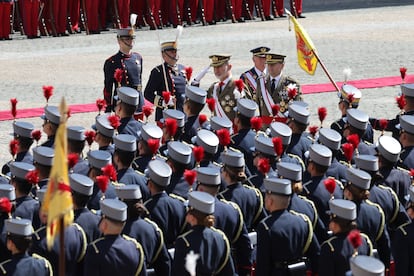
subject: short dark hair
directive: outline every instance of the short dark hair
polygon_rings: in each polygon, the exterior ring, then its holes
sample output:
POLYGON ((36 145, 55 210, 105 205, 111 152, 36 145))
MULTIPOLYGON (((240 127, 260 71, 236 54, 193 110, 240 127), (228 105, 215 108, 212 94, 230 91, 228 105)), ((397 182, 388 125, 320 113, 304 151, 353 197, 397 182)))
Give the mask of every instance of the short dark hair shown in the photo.
POLYGON ((239 112, 238 113, 237 111, 236 116, 239 120, 242 127, 245 128, 251 128, 251 124, 250 122, 251 118, 245 116, 239 112))
POLYGON ((132 163, 135 157, 135 152, 126 151, 116 148, 115 147, 114 155, 118 156, 119 160, 122 164, 122 165, 127 166, 129 167, 132 163))
POLYGON ((81 154, 85 146, 85 140, 81 141, 70 139, 68 139, 68 148, 69 152, 71 152, 81 154))
POLYGON ((191 114, 197 115, 201 112, 204 107, 205 104, 202 104, 191 100, 187 98, 187 100, 186 102, 188 106, 189 110, 191 114))
POLYGON ((72 195, 73 201, 76 206, 76 207, 81 208, 86 206, 89 201, 89 200, 91 196, 85 195, 80 193, 73 190, 72 191, 72 195))
POLYGON ((18 191, 26 195, 27 195, 31 192, 32 186, 33 185, 26 180, 21 179, 13 176, 12 181, 14 181, 16 188, 18 191))
POLYGON ((121 103, 120 103, 122 108, 127 116, 133 116, 137 108, 137 106, 127 104, 127 103, 121 101, 121 103))
POLYGON ((22 150, 29 150, 31 146, 33 143, 33 139, 31 138, 21 136, 17 136, 16 138, 19 142, 19 145, 22 150))
POLYGON ((30 236, 25 236, 17 235, 12 233, 8 233, 7 238, 8 239, 15 245, 17 250, 20 252, 26 252, 30 247, 32 243, 32 237, 30 236))

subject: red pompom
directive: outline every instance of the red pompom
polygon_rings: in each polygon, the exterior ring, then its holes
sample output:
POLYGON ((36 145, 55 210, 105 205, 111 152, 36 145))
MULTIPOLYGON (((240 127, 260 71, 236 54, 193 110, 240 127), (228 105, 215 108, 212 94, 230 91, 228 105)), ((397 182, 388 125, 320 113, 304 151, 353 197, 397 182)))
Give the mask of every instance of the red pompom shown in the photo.
POLYGON ((96 106, 97 106, 99 113, 106 105, 106 101, 103 99, 97 99, 96 102, 96 106))
POLYGON ((219 143, 225 147, 229 145, 231 143, 231 139, 229 130, 225 128, 224 128, 217 130, 216 133, 218 137, 219 141, 219 143))
POLYGON ((357 149, 360 142, 360 138, 358 134, 353 134, 351 135, 350 135, 346 138, 347 142, 352 144, 355 150, 356 149, 357 149))
POLYGON ((353 103, 354 99, 354 94, 348 94, 347 99, 347 100, 351 105, 353 103))
POLYGON ((242 79, 239 79, 234 81, 237 89, 238 89, 239 92, 242 92, 244 88, 244 83, 242 79))
POLYGON ((272 107, 272 112, 273 116, 277 116, 280 110, 280 105, 278 104, 273 104, 272 107))
POLYGON ((197 172, 193 170, 189 170, 185 169, 184 174, 184 178, 190 186, 192 186, 196 178, 197 174, 197 172))
POLYGON ((114 73, 114 78, 119 85, 122 82, 124 71, 123 69, 117 68, 114 73))
POLYGON ((322 124, 325 119, 327 115, 327 111, 326 107, 319 107, 318 110, 318 114, 320 122, 321 122, 322 124))
POLYGON ((258 161, 258 169, 262 174, 266 175, 270 170, 270 163, 268 158, 260 158, 258 161))
POLYGON ((0 212, 3 213, 11 213, 12 208, 12 204, 8 198, 7 197, 3 197, 1 198, 0 199, 0 212))
POLYGON ((104 175, 108 177, 111 181, 117 181, 117 172, 115 168, 112 164, 108 164, 101 169, 101 170, 103 174, 104 175))
POLYGON ((258 131, 262 128, 262 121, 261 117, 252 117, 250 120, 251 125, 252 129, 253 129, 257 132, 258 131))
POLYGON ((278 157, 281 157, 283 153, 283 143, 281 137, 273 137, 272 140, 273 145, 274 149, 275 152, 278 157))
POLYGON ((46 100, 48 102, 49 99, 53 94, 54 87, 52 86, 44 86, 42 87, 43 89, 43 93, 46 100))
POLYGON ((319 129, 318 126, 310 126, 309 129, 309 131, 313 138, 314 137, 315 137, 318 130, 319 129))
POLYGON ((68 165, 69 169, 71 169, 76 165, 79 160, 79 158, 78 154, 74 153, 69 153, 67 159, 68 157, 68 165))
POLYGON ((350 143, 344 143, 342 146, 342 150, 345 157, 348 162, 350 162, 352 159, 354 151, 354 146, 350 143))
POLYGON ((348 240, 353 247, 354 249, 358 249, 362 244, 362 237, 359 230, 355 229, 350 231, 347 237, 348 240))
POLYGON ((32 138, 37 142, 41 139, 41 131, 39 130, 33 130, 31 133, 32 138))
POLYGON ((297 89, 296 87, 294 88, 288 88, 288 96, 290 100, 294 100, 296 98, 297 94, 297 89))
POLYGON ((10 98, 11 106, 11 113, 14 119, 15 117, 16 119, 17 111, 17 102, 18 102, 16 98, 12 98, 11 100, 10 98))
POLYGON ((200 146, 196 146, 193 148, 193 152, 194 156, 196 162, 198 163, 202 161, 204 157, 204 149, 200 146))
POLYGON ((19 144, 19 141, 16 139, 14 139, 10 141, 9 146, 9 150, 12 156, 14 157, 17 153, 18 148, 19 144))
POLYGON ((407 68, 403 67, 400 67, 400 74, 403 81, 404 81, 406 74, 407 68))
POLYGON ((116 129, 121 125, 119 116, 115 115, 110 115, 112 116, 108 116, 107 118, 111 126, 115 129, 116 129))
POLYGON ((167 132, 170 136, 175 136, 175 135, 177 131, 177 122, 176 120, 171 118, 167 118, 166 120, 165 118, 165 125, 167 132))
POLYGON ((334 193, 336 186, 336 182, 334 178, 329 177, 325 179, 324 182, 325 189, 332 195, 334 193))
POLYGON ((157 153, 159 146, 160 143, 158 139, 148 139, 147 142, 149 148, 153 156, 154 155, 157 153))
POLYGON ((87 142, 90 147, 93 142, 95 138, 96 134, 96 132, 92 130, 89 130, 85 131, 85 139, 87 142))
POLYGON ((164 103, 167 104, 169 103, 171 95, 171 92, 167 91, 163 91, 162 94, 163 100, 164 98, 164 103))
POLYGON ((188 82, 189 81, 190 81, 193 71, 193 68, 191 67, 185 67, 186 78, 188 82))
POLYGON ((105 175, 101 175, 96 177, 97 184, 102 193, 105 193, 108 187, 109 183, 109 177, 105 175))
POLYGON ((31 170, 33 171, 29 171, 25 176, 25 180, 26 178, 27 182, 33 185, 34 185, 38 184, 39 180, 39 175, 37 170, 31 170))
POLYGON ((214 112, 215 108, 215 105, 216 103, 214 98, 209 98, 205 100, 207 101, 206 102, 210 111, 213 112, 214 112))
POLYGON ((145 117, 148 118, 152 114, 154 110, 151 106, 145 105, 143 108, 143 112, 145 117))
POLYGON ((200 114, 198 117, 198 119, 200 127, 204 125, 203 124, 207 121, 207 115, 203 114, 200 114))
POLYGON ((403 110, 406 104, 406 100, 404 95, 400 95, 402 96, 397 96, 396 98, 396 102, 400 110, 403 110))
POLYGON ((414 168, 410 169, 410 176, 413 177, 414 177, 414 169, 412 169, 414 168))
POLYGON ((380 130, 385 130, 387 128, 388 124, 388 120, 386 119, 381 119, 380 118, 379 123, 380 130))

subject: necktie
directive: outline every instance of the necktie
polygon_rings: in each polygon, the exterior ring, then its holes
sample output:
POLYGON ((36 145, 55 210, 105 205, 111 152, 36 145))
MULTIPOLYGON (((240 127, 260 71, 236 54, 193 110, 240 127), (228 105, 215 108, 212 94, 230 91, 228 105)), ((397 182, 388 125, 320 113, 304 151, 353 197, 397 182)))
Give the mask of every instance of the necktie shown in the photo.
POLYGON ((221 91, 222 93, 222 89, 224 85, 224 82, 220 81, 222 82, 219 82, 220 93, 221 91))
POLYGON ((274 93, 276 88, 276 84, 275 79, 272 79, 271 84, 271 90, 272 96, 274 93))

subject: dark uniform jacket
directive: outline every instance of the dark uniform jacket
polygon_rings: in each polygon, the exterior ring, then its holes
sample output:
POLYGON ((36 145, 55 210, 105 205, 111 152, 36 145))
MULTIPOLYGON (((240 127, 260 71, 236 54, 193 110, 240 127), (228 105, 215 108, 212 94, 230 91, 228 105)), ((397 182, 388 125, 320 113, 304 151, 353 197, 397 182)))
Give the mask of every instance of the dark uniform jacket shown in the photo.
POLYGON ((138 173, 131 168, 126 168, 128 169, 121 169, 117 171, 117 173, 118 183, 128 185, 138 185, 140 188, 142 196, 142 198, 144 201, 148 199, 150 197, 150 193, 146 184, 146 179, 144 175, 138 173))
POLYGON ((54 148, 55 137, 54 135, 52 136, 48 136, 48 138, 45 142, 40 145, 40 146, 51 147, 49 148, 54 148))
POLYGON ((141 122, 136 120, 132 117, 123 117, 125 118, 121 118, 120 121, 121 125, 117 129, 119 134, 128 134, 133 136, 139 139, 140 133, 142 127, 142 123, 141 122))
POLYGON ((167 187, 166 192, 169 194, 174 194, 179 196, 185 199, 187 199, 189 190, 191 189, 191 186, 189 186, 188 182, 184 179, 183 174, 177 174, 173 172, 171 178, 170 184, 167 187))
POLYGON ((388 168, 384 167, 379 169, 380 174, 383 176, 383 184, 386 186, 390 187, 397 195, 400 202, 404 205, 406 204, 407 200, 406 195, 408 194, 408 190, 411 184, 411 179, 409 175, 406 171, 394 168, 388 168))
POLYGON ((229 276, 236 275, 235 270, 230 252, 231 248, 228 240, 223 232, 214 228, 208 228, 204 226, 198 225, 193 227, 188 232, 178 237, 175 246, 175 252, 172 269, 173 275, 190 275, 185 268, 186 257, 192 250, 195 254, 199 254, 196 265, 196 275, 216 275, 229 276))
POLYGON ((0 264, 0 271, 2 271, 2 274, 9 275, 23 276, 25 275, 48 276, 53 275, 52 269, 50 264, 48 260, 34 253, 33 256, 30 256, 26 253, 22 253, 20 254, 16 254, 12 256, 12 258, 5 261, 0 264))
MULTIPOLYGON (((343 137, 343 133, 346 122, 346 115, 343 115, 342 117, 331 124, 330 128, 338 132, 343 138, 342 142, 346 142, 346 138, 343 137)), ((362 138, 363 141, 366 141, 372 144, 373 142, 374 136, 372 124, 368 123, 367 128, 362 138)))
POLYGON ((132 168, 142 173, 145 173, 145 169, 147 168, 148 163, 152 160, 153 156, 151 155, 140 155, 136 158, 135 158, 132 164, 132 168))
POLYGON ((414 168, 414 146, 404 147, 400 155, 401 163, 398 165, 405 169, 409 170, 413 168, 414 168))
POLYGON ((187 119, 184 126, 184 132, 181 138, 183 139, 181 140, 187 143, 192 144, 191 138, 197 135, 198 130, 200 127, 198 118, 200 117, 198 115, 194 115, 187 118, 187 119))
MULTIPOLYGON (((393 119, 387 120, 387 126, 385 129, 385 131, 391 131, 392 133, 392 137, 393 137, 398 140, 400 131, 400 129, 396 127, 398 126, 400 122, 399 121, 400 114, 399 114, 393 119)), ((380 127, 379 119, 371 118, 369 119, 371 126, 372 124, 373 129, 378 130, 382 130, 380 127)), ((409 111, 403 113, 405 114, 402 115, 414 115, 414 110, 409 111)))
POLYGON ((39 208, 39 203, 36 199, 35 201, 31 196, 25 196, 17 198, 16 199, 16 208, 14 213, 14 217, 18 217, 22 218, 27 219, 33 222, 35 219, 34 215, 39 213, 38 212, 39 208))
MULTIPOLYGON (((91 210, 100 210, 100 201, 103 195, 97 184, 98 183, 95 183, 93 188, 93 192, 91 197, 87 205, 87 208, 91 210)), ((105 193, 105 198, 117 198, 114 185, 111 184, 113 183, 109 183, 107 189, 105 193)))
POLYGON ((395 275, 401 276, 405 276, 414 275, 414 223, 408 222, 399 227, 395 233, 394 233, 392 245, 392 254, 394 259, 395 265, 395 275))
POLYGON ((312 144, 312 141, 309 136, 309 135, 310 134, 305 132, 301 134, 293 133, 291 137, 291 141, 286 150, 287 153, 290 153, 300 157, 303 160, 305 160, 305 152, 307 152, 312 144))
POLYGON ((98 226, 100 218, 99 216, 91 212, 89 209, 85 208, 82 208, 74 210, 74 222, 81 226, 85 233, 87 240, 88 244, 93 241, 97 239, 101 236, 101 233, 98 226))

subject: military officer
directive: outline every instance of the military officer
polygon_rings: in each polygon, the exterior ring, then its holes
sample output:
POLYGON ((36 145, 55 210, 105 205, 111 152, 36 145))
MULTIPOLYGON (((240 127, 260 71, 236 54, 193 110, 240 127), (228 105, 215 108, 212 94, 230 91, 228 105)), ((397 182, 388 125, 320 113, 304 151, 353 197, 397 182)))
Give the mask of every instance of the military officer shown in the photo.
POLYGON ((144 104, 144 100, 142 96, 142 57, 139 53, 131 51, 135 43, 135 33, 132 28, 128 27, 129 28, 117 29, 117 39, 119 46, 119 52, 107 59, 104 64, 104 87, 103 94, 107 105, 106 108, 106 112, 112 111, 116 102, 112 99, 117 93, 116 88, 123 86, 129 87, 135 90, 139 93, 139 101, 136 105, 136 111, 140 112, 144 104), (115 79, 115 73, 119 71, 119 79, 115 79))
MULTIPOLYGON (((304 215, 287 210, 292 192, 290 181, 286 179, 266 178, 264 181, 264 187, 266 191, 265 200, 265 205, 270 214, 268 217, 262 220, 257 229, 257 262, 256 271, 257 275, 289 275, 290 265, 299 263, 304 255, 309 258, 311 270, 317 272, 317 259, 320 248, 317 240, 313 233, 311 221, 304 215), (283 244, 284 249, 275 251, 274 248, 283 244)), ((306 271, 306 264, 302 263, 301 265, 297 265, 297 269, 303 273, 306 271)))
POLYGON ((21 219, 13 218, 5 221, 5 229, 7 233, 7 248, 11 251, 12 255, 11 259, 5 261, 0 264, 0 268, 4 275, 41 275, 45 276, 49 275, 53 275, 52 267, 48 260, 38 255, 34 254, 31 256, 27 253, 32 240, 32 233, 33 233, 31 221, 26 219, 21 219))
POLYGON ((400 156, 401 160, 401 166, 406 169, 410 169, 414 168, 414 149, 413 151, 414 145, 414 115, 405 115, 400 118, 400 126, 401 132, 399 140, 403 147, 403 151, 400 156))
POLYGON ((91 127, 96 131, 95 140, 99 147, 98 150, 108 151, 112 155, 114 151, 114 147, 112 143, 112 138, 114 135, 115 131, 114 129, 110 124, 107 119, 108 115, 106 114, 102 114, 104 115, 100 115, 95 118, 95 124, 91 127))
POLYGON ((99 223, 99 228, 103 234, 102 238, 96 240, 88 245, 85 257, 84 275, 146 275, 145 258, 142 246, 134 239, 127 236, 121 235, 124 226, 127 219, 127 205, 116 199, 106 199, 100 202, 100 208, 102 212, 102 217, 99 223), (111 255, 111 258, 106 257, 111 255))
POLYGON ((78 174, 87 175, 89 169, 88 162, 83 157, 83 150, 85 146, 85 133, 84 135, 85 129, 80 126, 68 126, 67 128, 68 150, 68 154, 76 154, 78 157, 78 159, 71 171, 78 174))
POLYGON ((233 110, 236 105, 238 100, 243 97, 245 91, 238 91, 232 77, 231 68, 232 70, 232 64, 229 63, 231 55, 218 54, 210 55, 211 62, 210 66, 214 68, 214 73, 218 81, 212 84, 209 88, 207 92, 207 98, 212 98, 215 100, 215 104, 214 115, 221 117, 226 117, 233 122, 235 115, 235 111, 233 110))
POLYGON ((292 130, 291 140, 286 150, 287 153, 290 153, 300 157, 303 161, 305 158, 305 152, 308 151, 312 143, 310 136, 306 131, 310 121, 310 113, 307 108, 300 104, 294 104, 297 102, 294 102, 288 106, 288 120, 287 124, 292 130))
MULTIPOLYGON (((153 152, 154 149, 149 147, 149 140, 156 140, 160 144, 163 133, 162 129, 156 125, 152 123, 148 123, 143 125, 141 130, 138 135, 137 152, 137 157, 133 160, 132 168, 142 173, 144 173, 147 166, 150 161, 154 156, 157 152, 153 152)), ((158 152, 158 147, 157 150, 158 152)))
POLYGON ((41 117, 44 121, 42 127, 43 127, 43 131, 47 136, 47 141, 40 145, 48 147, 54 147, 54 141, 58 126, 59 126, 60 120, 60 114, 58 108, 59 107, 47 105, 44 109, 44 113, 41 117))
POLYGON ((229 241, 226 236, 222 231, 218 230, 213 227, 215 220, 214 214, 215 210, 215 201, 214 197, 204 192, 194 191, 189 194, 189 210, 185 218, 192 228, 189 231, 178 237, 175 246, 175 251, 172 269, 173 275, 192 275, 185 269, 186 259, 189 255, 198 253, 199 257, 195 262, 192 273, 198 275, 237 275, 234 267, 233 260, 230 254, 230 246, 229 241))
POLYGON ((139 93, 135 89, 128 87, 121 87, 117 89, 117 95, 113 97, 116 103, 115 110, 115 114, 120 117, 120 125, 117 129, 119 134, 129 134, 135 136, 138 140, 140 131, 142 126, 142 122, 135 120, 134 115, 136 110, 139 105, 140 98, 139 93))
POLYGON ((203 109, 206 102, 207 92, 200 88, 193 86, 186 86, 185 93, 186 99, 184 103, 184 112, 186 115, 186 121, 184 127, 184 132, 182 138, 183 142, 191 143, 191 138, 196 136, 198 129, 201 127, 199 121, 199 114, 203 109))
POLYGON ((183 111, 183 106, 185 98, 186 75, 184 65, 178 64, 177 43, 175 40, 161 43, 161 53, 164 63, 152 69, 144 92, 145 98, 156 106, 155 120, 158 121, 162 118, 162 110, 165 108, 174 108, 183 111), (163 95, 163 91, 167 91, 170 92, 171 97, 169 102, 165 102, 163 95))

